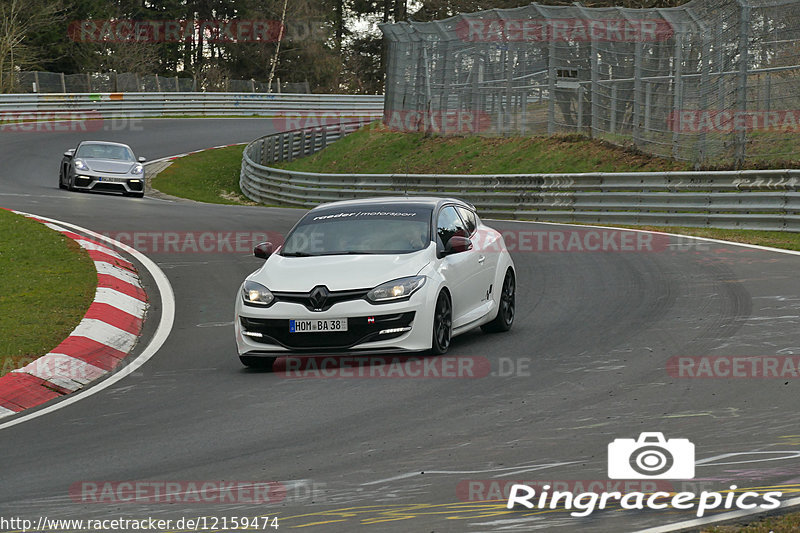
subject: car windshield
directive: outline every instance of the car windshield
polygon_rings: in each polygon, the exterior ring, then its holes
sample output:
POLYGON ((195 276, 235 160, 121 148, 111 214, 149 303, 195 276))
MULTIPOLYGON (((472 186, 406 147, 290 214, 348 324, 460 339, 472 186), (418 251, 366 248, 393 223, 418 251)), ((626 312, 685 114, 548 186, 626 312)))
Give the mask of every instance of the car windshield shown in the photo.
POLYGON ((119 160, 122 161, 134 161, 134 157, 130 150, 124 146, 105 144, 82 144, 79 148, 75 156, 76 158, 93 159, 119 160))
POLYGON ((431 209, 398 205, 370 206, 356 208, 352 207, 310 213, 303 218, 288 236, 281 252, 282 256, 306 256, 356 254, 385 254, 408 253, 424 249, 431 243, 430 229, 431 209))

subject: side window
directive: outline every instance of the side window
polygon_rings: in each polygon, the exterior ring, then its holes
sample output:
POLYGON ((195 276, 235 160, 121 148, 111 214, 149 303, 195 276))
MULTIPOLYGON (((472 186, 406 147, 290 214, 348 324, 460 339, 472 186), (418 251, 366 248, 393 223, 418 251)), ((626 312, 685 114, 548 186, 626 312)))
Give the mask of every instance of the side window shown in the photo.
POLYGON ((477 227, 477 222, 475 213, 469 209, 458 207, 458 211, 460 215, 466 226, 466 228, 470 236, 474 233, 477 227))
POLYGON ((466 229, 463 222, 459 216, 455 208, 451 206, 447 206, 440 211, 437 224, 437 233, 441 246, 445 247, 452 236, 457 235, 467 237, 469 234, 466 229))

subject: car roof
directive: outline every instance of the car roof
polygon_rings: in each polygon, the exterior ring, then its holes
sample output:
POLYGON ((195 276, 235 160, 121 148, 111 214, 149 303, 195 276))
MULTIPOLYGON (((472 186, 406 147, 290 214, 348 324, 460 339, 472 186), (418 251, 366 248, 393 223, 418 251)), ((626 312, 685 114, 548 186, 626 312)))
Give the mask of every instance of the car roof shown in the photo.
POLYGON ((460 199, 448 197, 419 196, 415 197, 401 196, 387 196, 361 199, 338 201, 317 206, 312 211, 346 208, 361 208, 369 206, 379 207, 389 205, 401 205, 409 207, 422 207, 435 209, 444 204, 455 204, 472 209, 475 208, 470 204, 460 199))
POLYGON ((130 148, 128 145, 121 143, 106 141, 81 141, 78 146, 90 144, 101 145, 106 145, 117 146, 127 148, 130 150, 130 148))

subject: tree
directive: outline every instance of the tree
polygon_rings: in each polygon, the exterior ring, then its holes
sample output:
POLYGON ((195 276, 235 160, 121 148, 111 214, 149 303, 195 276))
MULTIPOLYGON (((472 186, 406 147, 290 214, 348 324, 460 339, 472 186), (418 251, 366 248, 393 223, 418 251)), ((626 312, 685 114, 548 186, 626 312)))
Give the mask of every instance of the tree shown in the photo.
POLYGON ((40 50, 35 46, 29 43, 29 39, 32 34, 59 19, 61 15, 61 7, 59 3, 46 0, 0 0, 0 92, 12 92, 16 85, 16 72, 36 66, 40 57, 40 50))

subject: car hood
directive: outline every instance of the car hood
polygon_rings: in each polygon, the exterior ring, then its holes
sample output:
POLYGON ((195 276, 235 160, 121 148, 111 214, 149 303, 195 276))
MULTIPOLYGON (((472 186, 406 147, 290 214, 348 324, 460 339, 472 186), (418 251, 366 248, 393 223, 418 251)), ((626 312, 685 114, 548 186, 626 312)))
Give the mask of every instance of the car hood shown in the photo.
POLYGON ((108 160, 100 159, 82 159, 89 167, 92 171, 119 174, 126 174, 132 169, 135 164, 129 161, 108 160))
POLYGON ((271 255, 262 268, 248 278, 262 284, 272 291, 285 292, 307 292, 319 285, 325 285, 332 291, 359 289, 370 289, 384 282, 404 277, 416 275, 430 261, 435 253, 435 245, 414 253, 390 255, 339 255, 308 257, 285 257, 275 254, 271 255))

